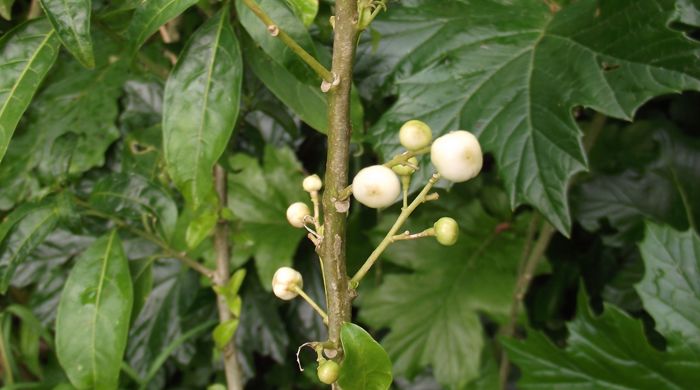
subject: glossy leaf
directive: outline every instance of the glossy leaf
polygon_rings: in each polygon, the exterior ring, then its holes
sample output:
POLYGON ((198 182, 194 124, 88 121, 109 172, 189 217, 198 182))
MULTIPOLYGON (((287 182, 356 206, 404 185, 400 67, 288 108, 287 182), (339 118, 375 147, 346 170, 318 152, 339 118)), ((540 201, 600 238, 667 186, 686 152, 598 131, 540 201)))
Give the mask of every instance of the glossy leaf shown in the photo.
POLYGON ((179 15, 191 6, 195 4, 198 0, 144 0, 139 4, 131 19, 131 22, 126 33, 126 37, 130 42, 133 51, 137 51, 145 41, 164 24, 179 15))
POLYGON ((300 18, 304 25, 304 26, 309 27, 313 22, 318 12, 318 6, 319 8, 318 0, 286 0, 291 7, 294 11, 296 15, 300 18))
POLYGON ((116 173, 105 177, 96 184, 90 195, 89 202, 96 209, 108 214, 114 215, 134 222, 138 225, 146 225, 146 229, 157 227, 160 231, 162 236, 169 240, 174 231, 178 215, 177 206, 171 196, 159 185, 149 181, 141 175, 116 173))
POLYGON ((697 43, 666 27, 675 10, 674 0, 600 2, 593 0, 577 1, 563 7, 550 9, 544 1, 530 0, 507 3, 492 0, 435 2, 423 0, 403 7, 393 6, 385 19, 371 25, 382 38, 376 51, 383 57, 375 61, 367 60, 376 71, 374 81, 383 86, 393 77, 399 93, 399 99, 370 132, 383 157, 390 158, 398 149, 397 129, 407 119, 420 118, 432 127, 436 136, 455 129, 466 129, 475 132, 486 151, 494 153, 513 207, 525 203, 534 205, 559 230, 567 234, 571 226, 566 190, 571 177, 586 168, 587 163, 580 140, 580 131, 572 115, 573 106, 586 106, 610 116, 629 120, 640 105, 652 97, 689 89, 700 90, 700 62, 697 43), (639 41, 650 42, 640 47, 639 41))
POLYGON ((234 336, 239 324, 239 319, 231 319, 217 325, 213 332, 213 338, 218 349, 223 349, 234 336))
MULTIPOLYGON (((485 336, 479 313, 484 313, 496 320, 505 319, 510 307, 517 274, 517 265, 524 243, 523 237, 527 218, 523 217, 504 231, 497 229, 499 221, 487 215, 478 202, 462 202, 459 194, 441 197, 440 202, 426 207, 422 212, 412 216, 405 229, 418 232, 433 224, 438 218, 448 215, 456 219, 461 228, 457 243, 450 247, 441 246, 433 239, 397 242, 388 248, 381 261, 388 261, 410 269, 412 273, 392 274, 384 276, 380 287, 359 295, 360 318, 375 328, 389 327, 390 331, 381 341, 392 359, 395 375, 411 378, 420 373, 427 366, 431 366, 435 377, 441 384, 456 388, 464 386, 479 376, 485 336)), ((382 232, 395 220, 396 215, 385 214, 379 226, 379 232, 371 238, 376 242, 380 241, 382 232)))
POLYGON ((144 306, 153 288, 153 276, 152 265, 154 260, 150 258, 129 261, 129 265, 133 288, 133 305, 131 315, 131 325, 135 321, 141 310, 144 306))
POLYGON ((234 173, 229 176, 230 189, 228 203, 236 218, 241 221, 240 229, 252 240, 252 249, 261 283, 265 289, 270 290, 272 277, 274 273, 280 266, 291 266, 293 256, 301 238, 306 235, 305 230, 292 227, 286 220, 286 209, 292 202, 308 200, 308 194, 303 191, 301 184, 303 177, 301 167, 291 150, 266 147, 263 166, 259 166, 255 158, 242 154, 234 155, 229 161, 234 173), (275 241, 269 238, 275 236, 275 241))
POLYGON ((165 157, 170 175, 193 209, 197 209, 213 195, 212 168, 226 147, 238 115, 242 75, 242 61, 237 39, 229 22, 228 8, 224 7, 217 16, 211 18, 194 33, 187 44, 166 84, 163 113, 163 142, 165 157))
POLYGON ((41 0, 41 4, 48 18, 62 43, 75 57, 81 64, 87 68, 94 68, 95 62, 91 37, 90 33, 92 2, 91 0, 41 0))
POLYGON ((121 241, 115 230, 95 241, 78 259, 67 280, 62 292, 56 320, 56 349, 59 361, 74 386, 79 389, 112 389, 117 388, 120 366, 126 345, 133 299, 132 283, 128 263, 121 245, 121 241))
MULTIPOLYGON (((644 240, 639 246, 644 261, 645 269, 644 277, 636 287, 645 308, 655 320, 657 330, 667 338, 669 352, 698 357, 700 353, 700 281, 697 276, 700 272, 700 239, 695 231, 678 232, 669 227, 647 223, 644 240)), ((700 365, 696 358, 692 358, 693 364, 700 370, 700 365)))
POLYGON ((1 17, 9 21, 12 17, 12 4, 13 6, 15 0, 0 0, 0 17, 1 17))
POLYGON ((345 390, 388 390, 392 382, 392 369, 391 362, 387 353, 380 344, 375 341, 370 334, 360 327, 351 323, 344 323, 341 329, 341 339, 344 355, 338 380, 338 384, 345 390))
POLYGON ((39 203, 23 205, 11 213, 0 226, 0 293, 5 294, 16 269, 45 238, 54 229, 62 214, 62 210, 57 203, 50 199, 39 203))
POLYGON ((4 34, 0 40, 0 161, 1 163, 13 133, 22 115, 27 108, 42 81, 56 60, 60 43, 55 33, 48 22, 44 19, 23 23, 11 31, 4 34))
POLYGON ((681 355, 671 352, 661 352, 648 343, 641 321, 634 319, 616 307, 605 305, 603 314, 596 316, 589 307, 582 293, 576 318, 567 324, 569 335, 566 348, 559 348, 542 333, 532 330, 525 341, 502 340, 509 358, 517 364, 523 374, 518 383, 519 389, 540 389, 563 388, 595 389, 604 388, 627 389, 685 389, 694 387, 700 378, 697 361, 693 355, 681 355))

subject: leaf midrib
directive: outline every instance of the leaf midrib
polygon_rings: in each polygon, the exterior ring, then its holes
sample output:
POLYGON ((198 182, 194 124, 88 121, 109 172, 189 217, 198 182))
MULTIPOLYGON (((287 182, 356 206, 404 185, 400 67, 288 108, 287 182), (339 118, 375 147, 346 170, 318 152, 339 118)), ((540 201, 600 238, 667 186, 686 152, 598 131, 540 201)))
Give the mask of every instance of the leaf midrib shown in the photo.
POLYGON ((102 265, 96 295, 95 307, 91 327, 92 334, 91 341, 91 353, 93 385, 97 385, 98 381, 97 374, 96 349, 96 324, 101 302, 101 298, 104 282, 106 275, 107 261, 109 257, 113 243, 114 238, 116 234, 116 230, 111 233, 108 241, 106 249, 102 258, 102 265))

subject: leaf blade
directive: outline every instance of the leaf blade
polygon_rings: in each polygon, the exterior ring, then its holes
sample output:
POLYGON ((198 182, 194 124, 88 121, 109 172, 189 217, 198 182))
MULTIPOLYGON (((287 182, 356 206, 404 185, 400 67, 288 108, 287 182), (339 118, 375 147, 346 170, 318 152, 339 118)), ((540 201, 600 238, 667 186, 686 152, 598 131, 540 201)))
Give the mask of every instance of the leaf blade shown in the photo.
POLYGON ((81 64, 89 69, 95 68, 95 60, 92 41, 90 33, 90 25, 92 5, 92 0, 64 0, 60 1, 52 0, 41 0, 41 4, 49 20, 62 43, 81 64))
POLYGON ((152 34, 162 25, 174 18, 196 3, 198 0, 143 0, 136 10, 126 33, 127 38, 130 42, 132 51, 135 52, 148 38, 152 34))
POLYGON ((339 376, 338 383, 344 390, 385 390, 389 388, 393 380, 391 362, 387 353, 365 330, 354 324, 345 322, 341 329, 341 338, 344 354, 339 376))

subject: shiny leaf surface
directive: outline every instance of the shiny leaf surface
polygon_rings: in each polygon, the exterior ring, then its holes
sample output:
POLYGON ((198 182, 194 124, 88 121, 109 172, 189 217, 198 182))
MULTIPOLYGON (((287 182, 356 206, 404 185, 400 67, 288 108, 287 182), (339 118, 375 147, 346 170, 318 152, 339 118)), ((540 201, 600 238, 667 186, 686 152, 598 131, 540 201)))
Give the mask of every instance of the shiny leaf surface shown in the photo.
POLYGON ((90 31, 90 25, 92 5, 92 0, 41 0, 41 4, 48 18, 62 43, 75 57, 81 64, 87 68, 94 68, 95 62, 90 31))
POLYGON ((149 0, 145 1, 141 1, 133 15, 129 26, 126 35, 134 51, 138 50, 141 45, 155 32, 164 24, 179 15, 191 6, 195 4, 198 0, 149 0))
POLYGON ((369 333, 357 325, 350 323, 344 323, 341 329, 341 339, 344 355, 337 384, 347 390, 388 390, 392 382, 392 371, 391 362, 387 353, 380 344, 375 341, 369 333))
POLYGON ((297 16, 301 19, 303 23, 306 27, 310 26, 313 22, 318 12, 318 6, 319 8, 318 0, 286 0, 291 7, 294 11, 297 16))

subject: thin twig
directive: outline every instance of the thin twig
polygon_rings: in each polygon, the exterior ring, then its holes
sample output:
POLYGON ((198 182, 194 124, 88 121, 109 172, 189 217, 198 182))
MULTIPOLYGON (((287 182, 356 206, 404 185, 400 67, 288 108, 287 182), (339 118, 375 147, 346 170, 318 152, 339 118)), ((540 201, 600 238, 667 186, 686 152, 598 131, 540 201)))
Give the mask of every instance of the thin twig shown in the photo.
POLYGON ((324 324, 328 325, 328 316, 326 312, 309 296, 298 286, 294 286, 294 291, 298 293, 321 317, 323 320, 324 324))

